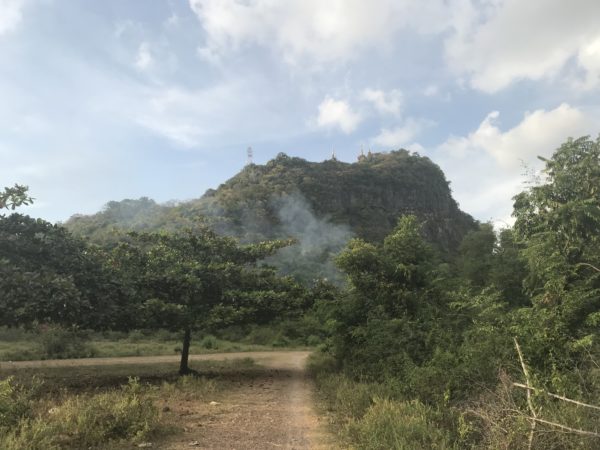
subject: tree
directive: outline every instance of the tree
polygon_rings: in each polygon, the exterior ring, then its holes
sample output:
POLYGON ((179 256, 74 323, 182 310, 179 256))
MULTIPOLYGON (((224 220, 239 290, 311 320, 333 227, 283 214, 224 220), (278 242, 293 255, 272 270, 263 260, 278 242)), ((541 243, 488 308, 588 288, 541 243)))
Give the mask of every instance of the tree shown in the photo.
POLYGON ((489 276, 492 269, 494 252, 496 241, 496 236, 491 224, 487 223, 480 225, 478 230, 469 232, 464 238, 459 247, 458 267, 460 276, 470 284, 474 288, 480 290, 489 283, 489 276))
POLYGON ((415 216, 403 216, 394 230, 379 247, 355 238, 338 257, 338 265, 347 274, 350 286, 349 292, 339 303, 338 310, 334 316, 337 324, 334 333, 334 352, 347 371, 356 376, 380 379, 386 375, 405 379, 414 366, 422 364, 430 357, 435 346, 432 329, 438 324, 436 303, 440 298, 432 292, 433 252, 428 244, 422 239, 420 225, 415 216))
POLYGON ((27 195, 28 187, 23 185, 15 184, 14 187, 5 187, 3 192, 0 192, 0 209, 11 209, 13 210, 17 207, 23 205, 28 205, 32 203, 33 199, 27 195))
POLYGON ((180 233, 131 233, 128 241, 115 248, 112 255, 112 263, 115 268, 127 274, 127 278, 135 279, 145 326, 166 328, 184 331, 179 374, 191 373, 188 363, 191 335, 194 330, 206 329, 215 323, 230 323, 281 307, 287 301, 288 289, 286 283, 274 276, 273 271, 256 267, 256 262, 291 243, 287 241, 278 241, 242 246, 233 238, 220 236, 203 226, 180 233))
POLYGON ((19 214, 13 214, 7 217, 0 216, 0 324, 11 326, 19 325, 30 326, 39 323, 57 323, 68 327, 75 326, 90 328, 127 328, 126 320, 128 313, 126 297, 109 268, 104 265, 99 251, 90 247, 83 241, 74 237, 64 228, 46 221, 19 214))
POLYGON ((533 302, 533 309, 524 313, 523 323, 533 320, 536 324, 530 332, 532 341, 539 342, 538 348, 526 348, 527 354, 536 356, 541 365, 557 363, 545 355, 549 349, 563 356, 574 356, 582 351, 588 351, 600 335, 600 273, 593 267, 600 267, 600 138, 595 141, 586 136, 575 140, 570 139, 557 150, 550 159, 545 159, 545 180, 516 196, 513 214, 516 218, 515 229, 516 237, 524 248, 522 252, 528 267, 528 276, 524 282, 533 302))

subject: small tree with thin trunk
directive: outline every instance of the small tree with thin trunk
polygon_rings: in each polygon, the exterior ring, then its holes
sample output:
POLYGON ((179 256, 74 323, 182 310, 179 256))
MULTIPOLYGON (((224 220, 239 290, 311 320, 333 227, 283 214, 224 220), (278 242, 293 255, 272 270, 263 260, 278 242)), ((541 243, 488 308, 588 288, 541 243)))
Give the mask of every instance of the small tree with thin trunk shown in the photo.
POLYGON ((253 309, 252 302, 264 302, 265 297, 281 299, 269 283, 264 283, 266 272, 255 266, 256 262, 272 254, 280 248, 289 245, 290 241, 276 241, 242 246, 233 238, 220 236, 204 226, 181 233, 131 233, 128 241, 113 250, 113 265, 123 272, 125 279, 135 280, 140 301, 140 318, 142 327, 157 328, 161 327, 184 332, 179 374, 191 373, 188 363, 192 331, 207 328, 216 317, 230 316, 232 321, 253 309))

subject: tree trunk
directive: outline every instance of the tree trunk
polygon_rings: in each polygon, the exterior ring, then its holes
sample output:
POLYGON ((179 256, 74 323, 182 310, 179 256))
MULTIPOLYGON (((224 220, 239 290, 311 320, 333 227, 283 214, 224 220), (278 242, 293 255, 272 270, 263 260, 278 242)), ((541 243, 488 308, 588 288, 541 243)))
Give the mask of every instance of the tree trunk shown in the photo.
POLYGON ((185 330, 181 355, 180 367, 179 372, 180 375, 186 375, 191 373, 188 364, 190 343, 191 341, 191 330, 188 326, 185 330))

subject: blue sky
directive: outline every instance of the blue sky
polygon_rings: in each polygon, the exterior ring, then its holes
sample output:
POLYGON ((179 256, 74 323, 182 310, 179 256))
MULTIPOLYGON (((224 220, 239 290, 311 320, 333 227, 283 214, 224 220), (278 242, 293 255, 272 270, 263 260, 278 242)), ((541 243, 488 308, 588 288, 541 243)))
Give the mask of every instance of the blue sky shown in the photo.
POLYGON ((509 222, 513 195, 523 189, 526 172, 539 168, 536 155, 548 156, 568 137, 600 133, 600 3, 596 0, 427 0, 173 0, 169 1, 101 0, 0 0, 0 186, 26 183, 37 202, 23 211, 53 221, 62 221, 76 213, 94 213, 110 200, 148 196, 158 201, 194 199, 237 173, 246 162, 246 147, 253 146, 256 163, 263 163, 281 152, 315 161, 327 159, 334 148, 338 159, 354 161, 361 147, 381 152, 404 147, 428 156, 443 168, 461 208, 482 221, 509 222))

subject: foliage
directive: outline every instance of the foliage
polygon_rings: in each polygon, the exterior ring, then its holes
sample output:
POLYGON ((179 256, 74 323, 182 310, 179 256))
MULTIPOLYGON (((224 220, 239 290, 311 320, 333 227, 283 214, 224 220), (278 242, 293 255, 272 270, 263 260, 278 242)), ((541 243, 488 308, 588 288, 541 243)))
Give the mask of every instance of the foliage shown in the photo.
POLYGON ((338 264, 348 274, 351 290, 341 302, 335 314, 334 353, 344 365, 347 371, 357 376, 375 379, 391 375, 402 378, 416 365, 430 358, 436 344, 431 339, 434 335, 439 307, 431 282, 433 254, 430 248, 421 238, 419 222, 412 216, 405 216, 399 220, 397 228, 386 238, 382 246, 375 246, 360 240, 352 240, 345 251, 339 255, 338 264))
POLYGON ((0 209, 9 209, 13 210, 20 206, 24 205, 28 205, 32 203, 33 199, 28 194, 28 187, 23 185, 15 184, 14 187, 5 187, 4 190, 0 192, 0 209))
POLYGON ((88 341, 88 337, 85 333, 75 329, 67 330, 56 327, 51 327, 40 332, 39 338, 42 354, 42 359, 87 358, 97 356, 97 351, 88 341))
MULTIPOLYGON (((140 441, 158 428, 158 412, 151 397, 136 379, 130 379, 128 384, 117 390, 96 394, 88 395, 83 394, 67 398, 64 402, 41 415, 33 416, 31 412, 27 415, 21 414, 4 429, 5 433, 0 434, 0 447, 7 450, 28 449, 34 450, 53 449, 70 449, 93 448, 99 445, 122 440, 140 441)), ((30 392, 21 395, 31 396, 30 392)), ((15 388, 11 388, 13 393, 15 388)))
POLYGON ((290 274, 308 286, 316 279, 342 280, 331 259, 353 235, 371 242, 381 241, 393 228, 399 216, 414 213, 423 224, 425 237, 445 254, 455 252, 465 233, 474 228, 475 223, 471 217, 459 210, 440 168, 425 157, 403 150, 387 153, 374 153, 354 164, 332 161, 315 163, 281 154, 264 165, 251 164, 215 190, 209 190, 199 199, 176 204, 160 205, 147 198, 108 203, 102 212, 89 216, 75 215, 64 225, 76 235, 86 237, 97 243, 118 242, 124 231, 182 231, 203 222, 221 234, 238 237, 242 242, 257 242, 265 240, 295 238, 299 243, 282 250, 268 261, 286 275, 290 274))
POLYGON ((33 416, 32 403, 36 396, 39 385, 35 382, 33 388, 27 388, 20 384, 16 383, 11 376, 0 381, 0 432, 5 431, 16 425, 19 421, 33 416))
POLYGON ((392 382, 357 382, 342 374, 335 373, 335 363, 325 355, 317 355, 311 357, 310 366, 312 373, 315 377, 318 390, 325 407, 332 413, 335 425, 341 439, 348 447, 360 449, 434 449, 457 448, 452 443, 459 439, 453 432, 452 425, 454 420, 451 413, 443 414, 418 401, 403 401, 397 385, 392 382))
POLYGON ((348 434, 351 440, 355 444, 357 449, 372 450, 391 450, 444 449, 455 448, 451 443, 448 433, 438 427, 431 419, 432 413, 431 408, 417 401, 407 402, 401 402, 384 399, 375 399, 374 404, 369 408, 361 419, 350 421, 348 425, 348 434))
POLYGON ((522 313, 523 322, 536 320, 540 326, 526 331, 527 342, 535 342, 535 346, 527 346, 526 351, 535 359, 535 364, 548 370, 555 364, 572 364, 571 358, 577 358, 598 343, 600 318, 600 272, 594 268, 600 266, 600 138, 594 141, 586 137, 564 143, 546 163, 544 183, 531 188, 515 197, 515 233, 524 246, 523 254, 527 263, 528 275, 525 282, 533 303, 533 308, 522 313))
POLYGON ((114 282, 113 274, 104 261, 101 252, 89 246, 82 240, 74 237, 63 227, 41 220, 18 214, 13 214, 7 217, 0 215, 0 325, 19 326, 32 326, 38 323, 57 323, 68 327, 79 326, 90 328, 127 328, 128 306, 126 293, 114 282))
POLYGON ((520 364, 513 347, 513 337, 519 337, 534 385, 540 389, 534 396, 535 409, 554 424, 539 425, 534 434, 534 448, 595 448, 598 438, 567 430, 558 425, 597 432, 597 410, 584 411, 538 393, 547 391, 599 405, 598 375, 600 295, 600 142, 585 137, 565 142, 546 163, 545 179, 515 197, 515 227, 497 232, 487 223, 465 235, 454 260, 441 259, 422 239, 416 218, 403 217, 396 229, 379 245, 353 239, 338 258, 338 264, 348 277, 349 289, 335 300, 326 320, 333 322, 328 350, 333 357, 331 371, 341 367, 343 375, 317 376, 320 387, 335 394, 324 394, 328 404, 347 419, 353 445, 362 448, 415 448, 456 445, 489 448, 527 448, 530 429, 530 410, 523 392, 515 392, 508 380, 522 377, 520 364), (435 422, 439 444, 420 440, 437 435, 429 430, 435 422), (377 403, 372 392, 385 391, 377 403), (403 425, 413 423, 408 431, 403 425))
POLYGON ((123 275, 137 294, 141 314, 139 318, 146 327, 165 328, 184 331, 180 372, 188 372, 187 362, 192 330, 200 329, 208 331, 212 328, 247 320, 268 321, 289 309, 298 309, 293 300, 302 302, 303 290, 290 280, 278 278, 271 269, 256 267, 256 262, 290 243, 287 241, 276 241, 242 246, 233 238, 220 236, 205 226, 180 233, 131 233, 128 241, 116 246, 111 255, 111 265, 123 275))

